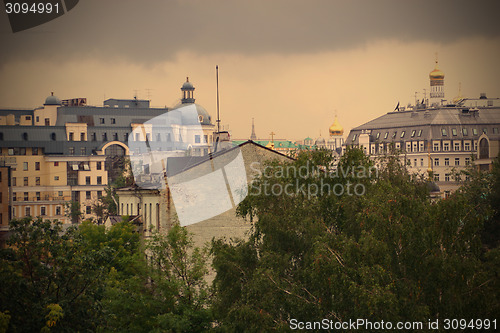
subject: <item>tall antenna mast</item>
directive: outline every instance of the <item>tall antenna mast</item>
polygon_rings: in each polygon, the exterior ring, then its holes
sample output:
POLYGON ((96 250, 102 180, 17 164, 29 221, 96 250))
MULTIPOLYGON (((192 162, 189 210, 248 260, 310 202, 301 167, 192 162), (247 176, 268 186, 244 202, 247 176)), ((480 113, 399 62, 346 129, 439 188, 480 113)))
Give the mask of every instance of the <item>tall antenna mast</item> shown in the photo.
POLYGON ((219 107, 219 78, 218 69, 218 65, 216 65, 216 76, 217 94, 217 121, 216 119, 217 125, 217 132, 220 133, 220 124, 219 107))

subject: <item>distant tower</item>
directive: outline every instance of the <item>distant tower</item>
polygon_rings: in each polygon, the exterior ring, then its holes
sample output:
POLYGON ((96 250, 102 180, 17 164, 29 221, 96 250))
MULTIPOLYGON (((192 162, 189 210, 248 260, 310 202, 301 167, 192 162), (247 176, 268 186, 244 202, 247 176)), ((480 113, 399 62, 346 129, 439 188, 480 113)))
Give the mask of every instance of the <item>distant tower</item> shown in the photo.
POLYGON ((181 104, 193 103, 196 101, 195 100, 193 96, 193 93, 195 89, 193 85, 189 82, 189 78, 187 76, 186 81, 182 86, 181 88, 182 94, 181 104))
POLYGON ((444 74, 438 67, 438 61, 436 55, 435 68, 429 75, 431 90, 430 92, 431 104, 440 103, 445 96, 444 91, 444 74))
POLYGON ((339 124, 337 116, 335 115, 334 123, 329 127, 329 131, 330 137, 327 144, 328 149, 335 150, 342 147, 344 141, 343 137, 344 131, 343 127, 339 124))
POLYGON ((254 122, 254 118, 252 118, 252 130, 250 138, 250 140, 254 141, 257 140, 256 134, 255 133, 254 122))

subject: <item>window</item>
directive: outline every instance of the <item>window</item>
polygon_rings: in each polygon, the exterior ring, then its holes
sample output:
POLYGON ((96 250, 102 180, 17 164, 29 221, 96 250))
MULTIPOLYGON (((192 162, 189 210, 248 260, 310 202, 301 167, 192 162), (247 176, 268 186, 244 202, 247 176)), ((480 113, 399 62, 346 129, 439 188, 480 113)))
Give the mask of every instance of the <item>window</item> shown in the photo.
POLYGON ((440 181, 440 175, 438 174, 434 174, 434 181, 440 181))
POLYGON ((201 142, 200 135, 195 135, 195 143, 200 143, 201 142))
POLYGON ((102 168, 102 162, 96 162, 96 168, 97 170, 101 170, 102 168))
POLYGON ((36 147, 32 148, 32 155, 38 155, 38 149, 39 148, 36 147))
POLYGON ((24 132, 22 135, 22 137, 24 141, 28 141, 28 133, 24 132))
POLYGON ((354 142, 356 140, 357 134, 354 134, 352 141, 354 142))
POLYGON ((416 132, 416 130, 412 130, 411 137, 413 138, 415 136, 416 132))
POLYGON ((443 145, 443 151, 448 151, 450 150, 450 146, 449 142, 444 142, 443 145))
POLYGON ((378 140, 380 136, 380 132, 379 131, 376 135, 376 139, 378 140))
POLYGON ((449 158, 445 158, 444 160, 444 164, 445 166, 449 166, 450 164, 449 158))
POLYGON ((81 147, 80 150, 80 155, 85 156, 86 154, 86 147, 81 147))
POLYGON ((465 142, 464 145, 464 150, 466 151, 470 151, 470 142, 465 142))
POLYGON ((17 193, 15 192, 13 192, 13 198, 12 196, 13 201, 17 201, 17 193))
POLYGON ((25 216, 31 216, 31 208, 29 207, 25 207, 25 216))
POLYGON ((405 131, 402 131, 400 137, 401 138, 403 138, 405 135, 405 131))
POLYGON ((74 154, 75 156, 75 148, 73 147, 69 147, 69 155, 73 156, 74 154))
POLYGON ((469 165, 470 163, 470 157, 466 157, 465 160, 465 165, 469 165))
POLYGON ((434 161, 434 166, 439 166, 439 158, 435 158, 434 161))
POLYGON ((118 133, 114 133, 113 135, 113 139, 114 141, 118 141, 118 133))
POLYGON ((498 128, 496 127, 494 128, 493 129, 493 134, 498 134, 498 128))
POLYGON ((71 132, 69 134, 69 141, 74 141, 74 134, 75 133, 71 132))
POLYGON ((54 162, 54 166, 56 167, 59 166, 59 162, 54 162))
POLYGON ((50 126, 50 119, 49 118, 45 118, 45 126, 50 126))
POLYGON ((35 170, 40 170, 40 162, 35 162, 35 170))
POLYGON ((413 152, 417 152, 418 150, 418 142, 414 141, 412 144, 412 150, 413 152))
POLYGON ((91 185, 91 177, 90 176, 86 176, 85 180, 86 184, 87 185, 91 185))
POLYGON ((483 128, 483 133, 486 134, 487 134, 487 128, 483 128))
POLYGON ((80 133, 80 141, 85 141, 85 133, 80 133))
POLYGON ((24 171, 28 171, 28 162, 23 162, 23 169, 24 171))
POLYGON ((99 123, 101 124, 105 124, 105 119, 104 118, 100 118, 99 123))
POLYGON ((126 133, 124 135, 124 141, 128 141, 128 137, 129 135, 130 134, 126 133))
POLYGON ((450 180, 450 174, 445 174, 445 182, 449 182, 450 180))
POLYGON ((423 152, 424 150, 424 143, 425 142, 421 141, 419 143, 419 152, 423 152))
POLYGON ((28 183, 28 177, 24 177, 23 180, 23 186, 29 186, 28 183))
POLYGON ((386 132, 384 136, 384 139, 387 139, 388 137, 388 132, 386 132))
POLYGON ((422 157, 420 160, 420 166, 423 167, 424 165, 424 160, 422 157))
POLYGON ((40 186, 40 177, 36 177, 35 185, 38 186, 40 186))
POLYGON ((419 130, 418 135, 416 136, 420 137, 422 134, 422 130, 419 130))
POLYGON ((12 186, 17 186, 17 181, 16 177, 12 177, 12 186))
POLYGON ((460 151, 460 142, 454 142, 454 151, 460 151))
POLYGON ((102 177, 101 176, 97 176, 97 184, 100 185, 102 184, 102 177))
POLYGON ((56 141, 56 133, 51 133, 51 139, 52 141, 56 141))
POLYGON ((393 133, 392 138, 394 139, 397 135, 397 131, 393 133))
POLYGON ((58 196, 61 197, 63 196, 63 191, 58 191, 58 196))
POLYGON ((412 166, 417 167, 417 159, 414 159, 414 165, 412 166))
POLYGON ((91 199, 91 191, 86 191, 86 198, 87 200, 91 199))
POLYGON ((55 215, 60 216, 61 214, 61 208, 60 206, 56 206, 55 215))
POLYGON ((438 142, 434 142, 433 145, 433 151, 435 151, 435 152, 440 150, 440 143, 438 142))
POLYGON ((441 129, 442 135, 443 136, 447 136, 447 132, 445 128, 443 128, 441 129))
POLYGON ((116 124, 116 119, 115 118, 111 118, 111 124, 116 124))
POLYGON ((86 206, 86 214, 91 214, 91 206, 86 206))
POLYGON ((40 192, 36 192, 36 200, 39 201, 40 201, 41 197, 41 193, 40 192))
POLYGON ((98 198, 102 198, 102 191, 97 191, 97 196, 98 198))
POLYGON ((463 136, 468 136, 468 133, 467 128, 462 128, 462 132, 463 136))
POLYGON ((107 133, 103 133, 102 136, 102 141, 107 141, 107 133))
POLYGON ((411 151, 411 142, 406 142, 406 151, 409 152, 411 151))
POLYGON ((46 214, 46 207, 44 206, 43 205, 40 209, 40 214, 41 216, 45 216, 46 214))
POLYGON ((54 176, 54 180, 57 181, 59 180, 59 176, 54 176))
POLYGON ((97 140, 96 137, 96 133, 92 133, 91 136, 92 141, 96 141, 97 140))
POLYGON ((478 132, 476 128, 475 128, 471 131, 473 131, 473 135, 476 136, 478 135, 478 132))
POLYGON ((460 158, 455 158, 455 166, 459 166, 460 164, 460 158))
POLYGON ((456 128, 453 128, 452 130, 452 134, 453 136, 457 136, 457 132, 456 128))
POLYGON ((29 199, 29 197, 28 192, 24 192, 24 201, 28 201, 29 199))

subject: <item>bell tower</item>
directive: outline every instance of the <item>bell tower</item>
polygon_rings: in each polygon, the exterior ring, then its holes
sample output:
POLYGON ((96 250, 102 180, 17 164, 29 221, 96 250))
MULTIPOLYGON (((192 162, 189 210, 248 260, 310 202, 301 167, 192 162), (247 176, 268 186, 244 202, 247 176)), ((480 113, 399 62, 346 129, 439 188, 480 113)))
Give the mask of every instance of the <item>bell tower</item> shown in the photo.
POLYGON ((187 76, 186 81, 182 86, 181 88, 182 94, 181 104, 193 103, 195 102, 194 95, 194 93, 193 95, 195 89, 191 82, 189 82, 189 78, 187 76))

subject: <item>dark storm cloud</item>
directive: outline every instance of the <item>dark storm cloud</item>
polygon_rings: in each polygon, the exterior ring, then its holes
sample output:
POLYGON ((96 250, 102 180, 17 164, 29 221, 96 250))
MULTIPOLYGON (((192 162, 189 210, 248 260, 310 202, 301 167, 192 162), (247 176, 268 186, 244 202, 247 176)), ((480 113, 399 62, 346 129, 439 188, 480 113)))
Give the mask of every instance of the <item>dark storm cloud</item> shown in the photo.
POLYGON ((206 54, 217 52, 226 53, 256 54, 271 53, 283 54, 313 52, 351 48, 374 40, 391 38, 403 41, 429 41, 447 43, 465 37, 482 36, 487 37, 500 36, 500 21, 497 16, 500 8, 500 1, 429 1, 338 1, 316 0, 259 0, 245 1, 223 0, 174 1, 82 0, 72 11, 49 23, 26 31, 12 34, 5 14, 0 15, 0 36, 1 40, 0 65, 11 59, 49 59, 60 61, 77 57, 115 60, 121 58, 138 63, 147 64, 169 59, 179 51, 189 51, 206 54))

